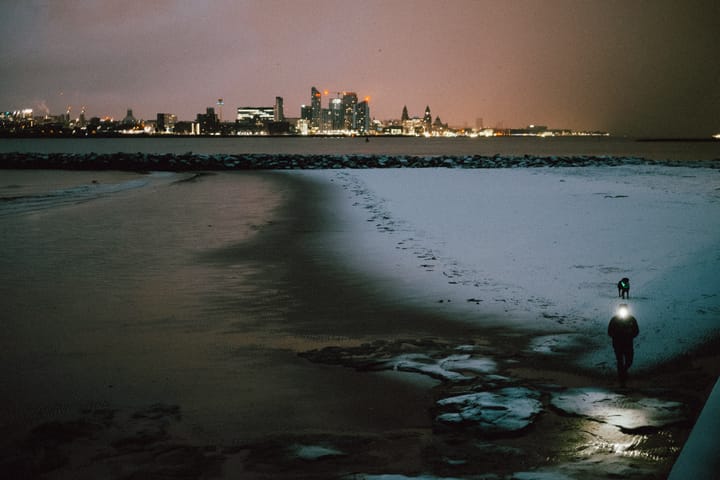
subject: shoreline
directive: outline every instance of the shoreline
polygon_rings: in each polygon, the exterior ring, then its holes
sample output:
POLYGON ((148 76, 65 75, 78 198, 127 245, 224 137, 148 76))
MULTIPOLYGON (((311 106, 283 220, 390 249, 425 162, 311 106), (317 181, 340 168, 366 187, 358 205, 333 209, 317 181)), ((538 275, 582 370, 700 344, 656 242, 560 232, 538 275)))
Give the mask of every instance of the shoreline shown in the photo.
MULTIPOLYGON (((148 405, 134 410, 95 408, 69 420, 39 425, 26 440, 58 456, 81 457, 100 450, 107 456, 66 464, 80 472, 97 474, 118 458, 133 463, 137 472, 159 475, 173 469, 179 475, 216 473, 221 478, 339 478, 352 473, 417 475, 423 473, 470 478, 482 467, 488 472, 508 473, 553 467, 577 461, 577 457, 593 458, 591 436, 579 437, 581 429, 591 429, 596 422, 561 414, 547 406, 533 425, 515 434, 481 437, 480 447, 476 430, 452 429, 443 433, 433 421, 433 406, 439 398, 477 388, 495 389, 508 385, 533 387, 548 397, 559 388, 602 386, 614 391, 613 379, 568 368, 563 358, 527 353, 530 333, 471 326, 393 299, 387 280, 372 278, 324 256, 327 231, 334 227, 322 213, 328 194, 321 183, 276 175, 285 202, 270 222, 258 225, 259 234, 251 243, 208 249, 199 260, 225 269, 250 255, 266 268, 255 275, 268 284, 276 296, 254 306, 257 315, 271 307, 282 312, 274 319, 263 315, 257 328, 270 330, 285 359, 294 354, 302 372, 325 375, 307 384, 320 385, 319 381, 344 381, 326 384, 327 403, 314 408, 339 408, 338 417, 352 414, 355 431, 337 423, 316 423, 316 427, 276 432, 265 437, 207 444, 193 428, 184 404, 148 405), (369 371, 332 362, 310 361, 308 352, 332 348, 334 352, 353 352, 378 359, 411 353, 432 353, 434 358, 444 358, 457 346, 475 344, 474 356, 496 358, 501 367, 492 375, 511 375, 510 382, 478 375, 472 383, 439 383, 423 374, 395 370, 369 371), (364 429, 357 426, 364 415, 370 423, 364 429), (573 449, 585 445, 581 456, 573 449)), ((706 357, 693 358, 673 371, 661 367, 644 377, 632 377, 631 389, 623 394, 641 398, 656 395, 660 384, 664 397, 683 399, 689 407, 687 422, 656 429, 636 447, 642 459, 601 449, 600 456, 610 471, 640 462, 640 478, 652 478, 669 468, 712 386, 707 379, 719 363, 711 344, 706 357), (642 457, 658 454, 659 460, 642 457)), ((248 334, 246 327, 230 325, 222 335, 233 340, 248 334)), ((181 186, 202 187, 204 181, 219 179, 202 177, 181 186)), ((253 358, 235 354, 235 361, 253 358)), ((622 442, 637 436, 622 434, 622 442)), ((45 458, 44 469, 54 465, 45 458)), ((601 475, 596 464, 592 475, 601 475)), ((218 307, 228 305, 220 297, 218 307)))

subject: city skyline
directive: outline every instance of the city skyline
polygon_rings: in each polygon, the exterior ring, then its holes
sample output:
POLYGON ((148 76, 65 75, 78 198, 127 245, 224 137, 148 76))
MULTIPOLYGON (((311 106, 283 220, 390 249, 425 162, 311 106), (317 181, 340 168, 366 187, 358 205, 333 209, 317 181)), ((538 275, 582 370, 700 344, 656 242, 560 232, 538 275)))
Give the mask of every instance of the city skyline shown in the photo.
POLYGON ((578 2, 562 0, 547 2, 518 1, 499 4, 484 1, 310 2, 301 1, 241 2, 218 1, 206 6, 184 1, 122 2, 29 1, 3 3, 0 23, 7 38, 0 49, 0 104, 4 109, 27 108, 57 114, 72 106, 74 113, 85 107, 89 115, 109 115, 122 119, 127 108, 133 108, 137 118, 153 119, 158 112, 169 112, 188 120, 222 97, 228 109, 248 105, 272 105, 275 97, 283 97, 286 116, 299 118, 301 105, 308 104, 307 85, 332 92, 349 88, 371 98, 371 117, 381 120, 397 119, 404 104, 413 116, 421 116, 427 104, 453 127, 515 127, 538 123, 640 136, 705 136, 720 132, 720 64, 713 60, 720 37, 720 3, 708 1, 672 2, 578 2))
POLYGON ((541 136, 609 136, 609 132, 580 130, 569 128, 549 128, 545 125, 534 124, 522 127, 496 128, 483 126, 480 118, 475 127, 455 128, 442 121, 439 115, 433 116, 430 106, 426 105, 423 115, 410 115, 405 104, 400 116, 382 121, 372 118, 368 96, 359 101, 357 93, 349 91, 321 92, 314 85, 310 90, 309 103, 301 105, 300 116, 292 117, 285 114, 283 97, 276 96, 274 106, 237 106, 235 118, 223 116, 224 98, 218 98, 215 104, 196 114, 194 119, 183 119, 171 112, 158 112, 153 119, 136 118, 132 108, 128 108, 123 118, 89 114, 83 106, 78 114, 69 107, 64 113, 36 112, 32 108, 10 111, 0 109, 0 136, 43 137, 50 136, 83 137, 130 135, 220 135, 224 136, 245 135, 346 135, 445 136, 541 136))

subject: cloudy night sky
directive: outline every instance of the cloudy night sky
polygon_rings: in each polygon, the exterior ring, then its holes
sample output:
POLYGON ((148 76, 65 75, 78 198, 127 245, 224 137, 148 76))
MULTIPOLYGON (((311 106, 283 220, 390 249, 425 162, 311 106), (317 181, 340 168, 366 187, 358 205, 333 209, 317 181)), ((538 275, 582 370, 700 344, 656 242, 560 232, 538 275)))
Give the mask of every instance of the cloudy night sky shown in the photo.
POLYGON ((372 117, 384 120, 399 117, 405 104, 411 115, 422 116, 425 106, 451 126, 476 126, 479 118, 488 127, 520 127, 534 123, 556 128, 597 129, 620 135, 657 136, 705 136, 720 132, 720 1, 593 1, 565 0, 532 1, 436 0, 355 1, 117 0, 0 0, 0 109, 34 108, 37 113, 61 114, 69 104, 76 113, 85 105, 88 116, 123 117, 130 107, 137 118, 154 119, 158 112, 173 113, 185 121, 224 98, 223 119, 232 119, 238 106, 272 106, 276 95, 284 97, 286 116, 298 117, 301 104, 309 103, 311 86, 332 92, 353 90, 361 98, 370 97, 372 117))

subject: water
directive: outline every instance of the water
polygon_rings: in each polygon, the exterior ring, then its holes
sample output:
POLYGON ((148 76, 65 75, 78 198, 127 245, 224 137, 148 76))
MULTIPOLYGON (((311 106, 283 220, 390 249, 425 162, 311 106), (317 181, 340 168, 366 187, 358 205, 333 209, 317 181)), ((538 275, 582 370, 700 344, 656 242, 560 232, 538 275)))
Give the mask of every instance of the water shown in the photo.
POLYGON ((720 159, 720 141, 692 142, 675 141, 645 142, 627 138, 613 137, 566 137, 546 138, 524 137, 473 138, 371 137, 368 142, 362 137, 228 137, 218 138, 177 136, 173 137, 63 139, 0 139, 0 152, 77 153, 114 153, 118 152, 167 153, 235 154, 248 153, 288 154, 376 154, 413 155, 536 155, 540 156, 603 155, 626 157, 640 157, 657 160, 709 160, 720 159))
POLYGON ((73 205, 134 189, 145 187, 155 180, 166 178, 171 174, 160 172, 145 176, 130 173, 124 174, 117 172, 110 174, 98 172, 79 174, 75 172, 59 172, 24 170, 5 172, 0 178, 4 181, 0 182, 0 218, 25 213, 43 210, 65 205, 73 205), (48 176, 52 178, 48 183, 48 176))

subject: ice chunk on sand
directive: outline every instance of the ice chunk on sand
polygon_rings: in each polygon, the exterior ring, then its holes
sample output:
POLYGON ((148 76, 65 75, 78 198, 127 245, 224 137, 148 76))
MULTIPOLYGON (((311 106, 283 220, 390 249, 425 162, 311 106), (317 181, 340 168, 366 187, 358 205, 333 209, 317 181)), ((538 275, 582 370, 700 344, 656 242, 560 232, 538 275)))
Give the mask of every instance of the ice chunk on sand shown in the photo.
POLYGON ((381 362, 381 367, 400 371, 424 374, 437 379, 452 382, 460 382, 474 380, 474 376, 465 375, 459 372, 480 373, 489 373, 495 371, 496 365, 492 359, 486 358, 477 358, 470 355, 453 355, 437 360, 425 354, 414 353, 400 355, 381 362))
POLYGON ((522 430, 531 424, 536 416, 542 409, 542 405, 538 398, 537 392, 526 388, 518 387, 507 387, 494 392, 479 392, 450 397, 438 401, 437 405, 444 410, 451 410, 440 414, 435 418, 438 422, 446 424, 466 425, 478 428, 487 433, 507 433, 522 430))
POLYGON ((468 355, 453 355, 440 362, 440 366, 444 369, 456 372, 491 373, 495 371, 496 367, 495 361, 489 358, 475 358, 468 355))
POLYGON ((325 457, 332 456, 344 455, 344 453, 336 449, 315 445, 294 445, 293 447, 294 453, 297 457, 306 460, 314 460, 325 457))

